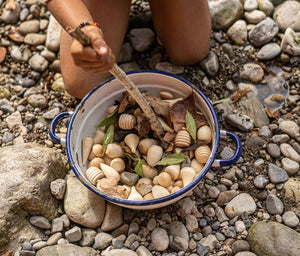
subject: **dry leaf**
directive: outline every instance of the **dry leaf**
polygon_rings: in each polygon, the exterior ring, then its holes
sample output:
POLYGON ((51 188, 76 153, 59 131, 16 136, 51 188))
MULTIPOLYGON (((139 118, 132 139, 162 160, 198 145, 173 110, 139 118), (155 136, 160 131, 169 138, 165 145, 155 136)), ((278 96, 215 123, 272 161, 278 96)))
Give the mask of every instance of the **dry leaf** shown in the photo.
POLYGON ((194 93, 191 93, 191 94, 181 101, 179 101, 174 104, 173 105, 170 112, 171 116, 171 120, 173 124, 174 129, 177 133, 185 124, 185 121, 186 111, 189 111, 195 119, 196 121, 197 117, 196 107, 194 93))
POLYGON ((8 36, 13 40, 17 42, 24 42, 24 38, 20 32, 18 28, 12 27, 9 32, 9 35, 8 36))
POLYGON ((5 10, 6 9, 12 11, 16 9, 16 4, 15 0, 6 0, 5 10))
POLYGON ((0 62, 1 64, 4 60, 6 56, 7 52, 7 51, 5 47, 0 47, 0 62))
POLYGON ((231 97, 233 103, 237 102, 238 100, 244 96, 249 92, 252 90, 250 89, 252 88, 248 87, 246 89, 239 91, 234 92, 234 93, 231 97))
POLYGON ((157 115, 165 117, 167 119, 171 118, 170 117, 170 107, 168 102, 164 101, 157 97, 153 95, 146 95, 145 98, 149 103, 151 107, 152 107, 154 111, 157 115))
POLYGON ((142 137, 148 135, 151 129, 151 125, 149 121, 146 117, 144 113, 142 112, 140 108, 139 108, 135 110, 134 115, 136 117, 137 123, 136 128, 137 126, 138 135, 142 137))
POLYGON ((276 110, 272 112, 268 109, 269 108, 265 106, 265 110, 269 117, 274 118, 276 118, 278 116, 279 112, 279 110, 276 110))

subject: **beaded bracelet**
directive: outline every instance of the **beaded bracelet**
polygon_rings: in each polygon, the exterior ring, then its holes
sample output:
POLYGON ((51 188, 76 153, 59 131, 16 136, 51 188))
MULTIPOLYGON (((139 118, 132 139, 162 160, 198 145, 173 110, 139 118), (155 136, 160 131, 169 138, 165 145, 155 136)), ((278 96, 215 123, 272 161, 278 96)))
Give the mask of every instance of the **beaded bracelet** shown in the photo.
POLYGON ((94 22, 86 21, 84 22, 82 22, 76 27, 80 29, 86 26, 93 26, 98 27, 98 24, 94 22))

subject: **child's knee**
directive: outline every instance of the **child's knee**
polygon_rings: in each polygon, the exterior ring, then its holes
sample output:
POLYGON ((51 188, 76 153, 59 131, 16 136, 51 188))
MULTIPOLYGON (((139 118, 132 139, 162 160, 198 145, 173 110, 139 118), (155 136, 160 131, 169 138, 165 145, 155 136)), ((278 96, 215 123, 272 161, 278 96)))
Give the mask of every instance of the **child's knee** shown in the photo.
POLYGON ((207 46, 200 47, 196 49, 189 49, 179 50, 168 53, 169 59, 170 59, 172 63, 180 65, 191 65, 195 64, 199 62, 206 57, 208 53, 210 48, 209 45, 205 45, 207 46))

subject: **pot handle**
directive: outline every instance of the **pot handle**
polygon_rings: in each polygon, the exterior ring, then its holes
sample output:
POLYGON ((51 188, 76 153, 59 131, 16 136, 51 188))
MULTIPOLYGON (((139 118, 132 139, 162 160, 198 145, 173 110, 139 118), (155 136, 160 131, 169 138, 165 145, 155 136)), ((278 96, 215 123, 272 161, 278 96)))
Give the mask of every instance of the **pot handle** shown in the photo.
POLYGON ((231 132, 226 131, 224 130, 220 130, 220 135, 223 136, 228 136, 235 142, 236 146, 236 150, 234 154, 231 158, 223 160, 216 159, 213 163, 212 166, 217 167, 229 166, 237 162, 241 155, 242 151, 242 145, 241 141, 238 136, 231 132))
POLYGON ((71 112, 63 112, 57 115, 52 121, 50 125, 50 130, 49 135, 53 142, 57 144, 60 144, 64 146, 66 145, 66 139, 64 138, 59 138, 55 133, 56 126, 57 126, 60 121, 72 115, 74 113, 70 111, 71 112))

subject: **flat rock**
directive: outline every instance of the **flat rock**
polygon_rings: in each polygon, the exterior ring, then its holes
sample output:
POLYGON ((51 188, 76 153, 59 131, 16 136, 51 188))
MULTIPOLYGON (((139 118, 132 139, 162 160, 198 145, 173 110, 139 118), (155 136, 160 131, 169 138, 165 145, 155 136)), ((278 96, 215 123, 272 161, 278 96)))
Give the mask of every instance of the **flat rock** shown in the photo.
POLYGON ((122 210, 123 208, 121 207, 108 202, 106 206, 106 209, 104 218, 103 222, 101 226, 101 230, 105 232, 108 231, 110 231, 118 227, 123 224, 123 219, 122 210))
POLYGON ((64 201, 64 208, 67 215, 72 221, 85 227, 91 228, 95 228, 99 226, 102 222, 104 217, 105 207, 105 200, 84 186, 77 178, 78 177, 73 177, 69 176, 67 180, 67 187, 65 196, 64 201), (78 195, 80 195, 80 200, 78 200, 78 195))

